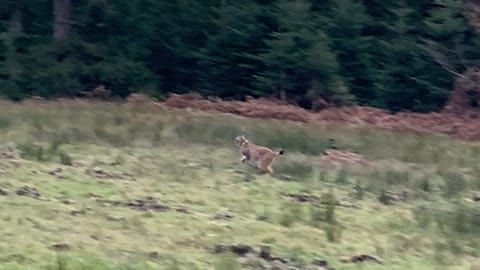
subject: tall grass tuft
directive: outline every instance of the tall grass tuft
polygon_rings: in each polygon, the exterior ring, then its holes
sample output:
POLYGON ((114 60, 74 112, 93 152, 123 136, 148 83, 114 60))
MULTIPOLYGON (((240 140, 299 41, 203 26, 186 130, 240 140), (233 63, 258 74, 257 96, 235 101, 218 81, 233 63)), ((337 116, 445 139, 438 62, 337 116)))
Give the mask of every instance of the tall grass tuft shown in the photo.
POLYGON ((6 129, 12 126, 12 119, 8 117, 5 115, 1 115, 0 118, 0 129, 6 129))
POLYGON ((289 227, 296 222, 298 222, 302 221, 303 213, 303 207, 300 202, 293 201, 289 201, 282 204, 281 213, 279 222, 282 226, 287 227, 289 227))

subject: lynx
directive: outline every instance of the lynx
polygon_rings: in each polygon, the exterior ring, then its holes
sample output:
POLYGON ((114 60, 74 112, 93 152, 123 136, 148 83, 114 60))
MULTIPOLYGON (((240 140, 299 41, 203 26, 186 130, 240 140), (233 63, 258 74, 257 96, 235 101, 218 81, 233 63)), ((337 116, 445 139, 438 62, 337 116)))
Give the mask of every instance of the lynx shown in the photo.
POLYGON ((284 150, 274 151, 269 148, 262 146, 256 145, 247 140, 244 135, 240 135, 235 138, 235 143, 239 146, 242 156, 241 161, 242 163, 247 162, 251 163, 265 173, 273 174, 271 166, 276 156, 284 154, 284 150))

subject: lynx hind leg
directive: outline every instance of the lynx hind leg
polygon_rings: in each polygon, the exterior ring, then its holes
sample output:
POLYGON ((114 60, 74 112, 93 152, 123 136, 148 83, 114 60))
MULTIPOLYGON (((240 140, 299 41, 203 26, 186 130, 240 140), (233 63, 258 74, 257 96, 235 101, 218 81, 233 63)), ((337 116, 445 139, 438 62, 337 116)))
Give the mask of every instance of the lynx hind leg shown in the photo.
POLYGON ((261 162, 259 167, 264 173, 271 174, 273 173, 273 171, 271 167, 272 159, 268 158, 266 159, 265 159, 261 162))
POLYGON ((263 166, 261 167, 260 168, 260 169, 263 173, 268 174, 272 174, 273 172, 273 171, 270 166, 263 166))

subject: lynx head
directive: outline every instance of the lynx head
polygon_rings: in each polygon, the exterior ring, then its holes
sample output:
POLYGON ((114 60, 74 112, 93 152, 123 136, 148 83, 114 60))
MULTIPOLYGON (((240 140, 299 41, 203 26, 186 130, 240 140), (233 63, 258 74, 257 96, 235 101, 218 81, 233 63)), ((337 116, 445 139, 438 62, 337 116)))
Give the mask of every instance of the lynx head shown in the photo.
POLYGON ((248 143, 248 141, 245 137, 244 135, 240 135, 236 137, 235 138, 234 140, 236 144, 240 146, 246 143, 248 143))

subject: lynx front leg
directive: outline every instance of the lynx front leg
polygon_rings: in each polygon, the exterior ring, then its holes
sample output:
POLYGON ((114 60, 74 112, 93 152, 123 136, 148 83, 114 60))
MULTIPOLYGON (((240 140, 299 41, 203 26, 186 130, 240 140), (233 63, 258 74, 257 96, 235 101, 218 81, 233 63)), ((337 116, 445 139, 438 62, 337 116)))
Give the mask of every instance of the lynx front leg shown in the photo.
POLYGON ((247 159, 247 158, 244 154, 241 159, 241 162, 244 163, 247 159))

